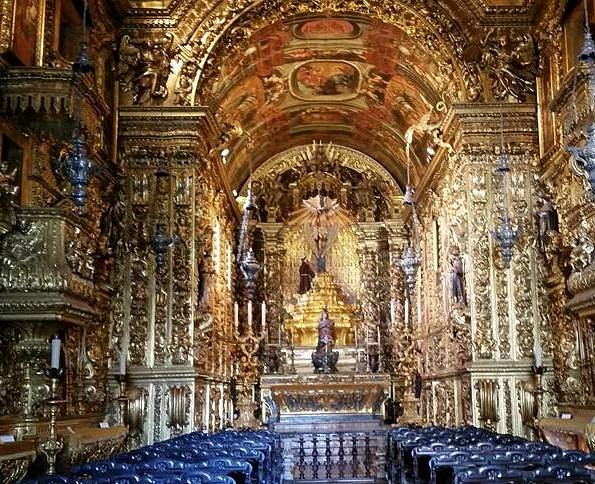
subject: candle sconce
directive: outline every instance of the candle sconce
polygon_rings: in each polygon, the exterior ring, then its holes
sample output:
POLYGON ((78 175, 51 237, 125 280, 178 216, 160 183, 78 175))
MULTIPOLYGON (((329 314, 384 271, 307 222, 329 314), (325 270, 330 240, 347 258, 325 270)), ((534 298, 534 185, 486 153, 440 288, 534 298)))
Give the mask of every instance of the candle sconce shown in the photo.
POLYGON ((59 384, 64 374, 63 368, 51 367, 44 370, 45 376, 50 379, 50 397, 45 401, 49 408, 50 417, 48 429, 48 439, 40 445, 40 450, 46 455, 48 463, 48 475, 56 475, 56 465, 57 455, 62 451, 64 444, 57 434, 56 425, 58 410, 60 406, 67 401, 59 397, 59 384))

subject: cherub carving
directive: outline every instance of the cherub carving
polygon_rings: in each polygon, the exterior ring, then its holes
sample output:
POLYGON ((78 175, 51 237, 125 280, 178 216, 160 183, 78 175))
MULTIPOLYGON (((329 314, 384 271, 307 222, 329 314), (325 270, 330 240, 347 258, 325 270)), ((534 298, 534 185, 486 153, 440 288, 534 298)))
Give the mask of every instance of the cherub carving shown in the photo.
POLYGON ((595 247, 591 238, 588 232, 588 225, 586 221, 583 221, 572 250, 570 254, 570 265, 572 269, 572 272, 580 272, 593 262, 593 252, 595 251, 595 247))
POLYGON ((168 96, 167 81, 171 72, 171 60, 175 52, 174 46, 175 36, 169 31, 162 39, 157 40, 151 39, 139 42, 133 43, 128 35, 122 37, 119 48, 119 60, 117 68, 118 77, 124 85, 124 90, 132 92, 132 104, 141 104, 148 101, 151 97, 164 99, 168 96))
POLYGON ((498 29, 492 28, 487 31, 485 36, 474 45, 468 48, 465 54, 468 60, 477 62, 480 68, 484 69, 491 80, 493 96, 499 101, 511 97, 521 102, 525 101, 528 94, 535 94, 535 78, 538 73, 538 58, 536 46, 530 33, 526 32, 521 33, 507 32, 498 29))

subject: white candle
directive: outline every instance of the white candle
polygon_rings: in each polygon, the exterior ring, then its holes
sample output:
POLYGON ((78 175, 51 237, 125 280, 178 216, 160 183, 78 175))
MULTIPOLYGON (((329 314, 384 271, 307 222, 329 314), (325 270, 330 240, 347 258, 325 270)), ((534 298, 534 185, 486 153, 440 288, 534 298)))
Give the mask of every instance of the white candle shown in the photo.
POLYGON ((237 333, 239 325, 239 308, 237 300, 235 303, 234 301, 234 324, 236 333, 237 333))
POLYGON ((396 314, 396 301, 393 299, 391 299, 390 304, 390 320, 391 326, 394 326, 395 322, 396 314))
POLYGON ((51 341, 51 368, 56 369, 60 369, 60 351, 61 341, 58 337, 54 337, 51 341))
POLYGON ((380 346, 380 328, 378 325, 377 330, 377 338, 378 346, 380 346))
POLYGON ((120 353, 119 362, 119 374, 121 375, 125 375, 126 373, 126 353, 123 349, 120 353))
POLYGON ((248 326, 249 333, 251 333, 252 327, 252 300, 248 300, 247 310, 247 314, 248 326))
POLYGON ((535 365, 538 369, 539 368, 543 366, 542 362, 543 363, 542 359, 543 353, 541 346, 537 343, 536 343, 533 348, 534 352, 535 365))
POLYGON ((405 309, 404 307, 405 315, 405 325, 408 325, 409 321, 409 296, 406 296, 405 299, 405 309))
POLYGON ((265 333, 266 331, 266 303, 264 302, 262 302, 261 307, 261 320, 262 332, 265 333))

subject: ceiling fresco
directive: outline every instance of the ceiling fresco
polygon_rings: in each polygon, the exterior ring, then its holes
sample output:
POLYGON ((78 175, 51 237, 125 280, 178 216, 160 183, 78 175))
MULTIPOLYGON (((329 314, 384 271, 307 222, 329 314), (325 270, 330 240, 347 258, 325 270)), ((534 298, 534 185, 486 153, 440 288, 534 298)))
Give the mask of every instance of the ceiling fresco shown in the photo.
POLYGON ((232 53, 221 61, 220 74, 208 87, 211 104, 218 107, 219 117, 231 126, 239 126, 244 135, 231 146, 228 168, 232 186, 240 186, 248 175, 246 157, 250 156, 252 166, 256 167, 281 149, 314 140, 333 141, 365 152, 382 163, 400 183, 404 185, 406 160, 405 133, 414 125, 411 155, 413 176, 428 162, 434 138, 427 126, 438 127, 444 109, 437 109, 455 95, 456 84, 448 80, 454 73, 448 64, 437 64, 430 54, 398 27, 359 17, 303 18, 274 23, 254 33, 247 48, 238 54, 232 53))

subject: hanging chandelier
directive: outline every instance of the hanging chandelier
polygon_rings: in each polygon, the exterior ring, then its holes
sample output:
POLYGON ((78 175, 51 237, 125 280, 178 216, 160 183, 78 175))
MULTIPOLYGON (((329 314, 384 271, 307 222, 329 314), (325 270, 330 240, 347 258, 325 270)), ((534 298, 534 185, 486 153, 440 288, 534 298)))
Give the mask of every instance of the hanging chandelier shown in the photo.
MULTIPOLYGON (((162 221, 160 215, 156 213, 155 229, 152 243, 156 266, 157 270, 160 271, 164 268, 168 250, 173 245, 181 242, 181 240, 176 234, 170 235, 168 233, 166 223, 162 221)), ((158 190, 161 183, 166 183, 170 175, 169 171, 162 161, 164 155, 162 154, 160 157, 156 170, 154 174, 156 178, 156 190, 158 190)), ((157 201, 157 195, 154 200, 157 201)), ((155 211, 159 211, 157 207, 155 211)))
POLYGON ((586 90, 587 102, 590 109, 589 116, 582 127, 585 132, 585 138, 583 146, 571 145, 568 140, 566 150, 571 154, 575 161, 573 168, 585 177, 588 182, 588 192, 589 198, 595 197, 595 122, 592 115, 595 93, 591 87, 595 73, 595 47, 589 25, 588 19, 589 11, 586 0, 584 2, 584 12, 585 18, 583 47, 578 57, 578 62, 575 67, 574 76, 574 84, 572 96, 573 102, 572 108, 574 113, 574 126, 567 125, 567 138, 570 138, 570 132, 573 127, 580 129, 578 117, 578 113, 576 95, 576 82, 579 70, 585 70, 587 74, 586 90))
MULTIPOLYGON (((94 164, 89 156, 87 142, 83 132, 82 121, 82 102, 77 94, 75 97, 75 110, 73 116, 75 123, 75 128, 71 142, 72 148, 70 153, 64 161, 63 170, 66 178, 71 186, 71 196, 74 204, 79 215, 83 214, 87 199, 87 189, 92 175, 95 170, 94 164)), ((72 64, 73 81, 74 85, 82 83, 82 76, 94 70, 88 56, 86 37, 87 7, 87 0, 85 0, 83 5, 82 34, 82 39, 79 52, 76 61, 72 64)))
POLYGON ((64 161, 64 172, 71 186, 71 196, 79 215, 83 215, 87 197, 87 188, 89 184, 91 175, 94 170, 94 164, 88 155, 86 139, 82 133, 82 128, 79 123, 76 128, 72 141, 72 150, 64 161))
POLYGON ((246 199, 244 206, 238 241, 238 247, 236 261, 241 264, 244 257, 249 236, 249 225, 252 214, 255 208, 254 198, 252 190, 252 183, 249 182, 246 199))
MULTIPOLYGON (((414 248, 412 241, 410 240, 408 245, 403 252, 398 262, 405 275, 407 289, 410 294, 414 291, 416 283, 416 275, 421 261, 414 248)), ((410 183, 410 167, 409 150, 407 150, 407 182, 403 202, 406 205, 411 206, 412 214, 413 238, 417 243, 419 240, 419 220, 417 215, 413 189, 410 183)))
POLYGON ((256 279, 260 270, 260 265, 254 254, 252 246, 251 246, 240 263, 241 270, 244 276, 248 300, 253 301, 256 287, 256 279))
POLYGON ((512 225, 510 215, 510 195, 509 191, 510 179, 510 166, 508 156, 505 150, 504 145, 503 116, 501 111, 500 119, 501 121, 501 136, 499 162, 496 172, 502 176, 502 184, 504 207, 504 212, 501 218, 501 223, 491 233, 495 243, 499 246, 501 251, 503 264, 506 269, 510 268, 513 252, 513 248, 519 236, 519 231, 512 225))
POLYGON ((399 261, 399 264, 405 275, 406 283, 409 293, 412 293, 414 291, 416 283, 416 276, 418 269, 420 265, 420 260, 416 253, 414 248, 412 245, 408 245, 403 252, 399 261))

